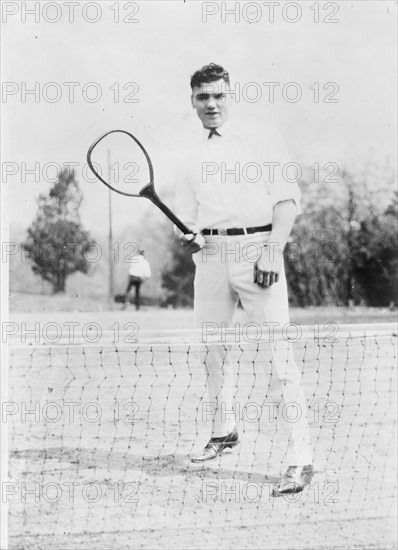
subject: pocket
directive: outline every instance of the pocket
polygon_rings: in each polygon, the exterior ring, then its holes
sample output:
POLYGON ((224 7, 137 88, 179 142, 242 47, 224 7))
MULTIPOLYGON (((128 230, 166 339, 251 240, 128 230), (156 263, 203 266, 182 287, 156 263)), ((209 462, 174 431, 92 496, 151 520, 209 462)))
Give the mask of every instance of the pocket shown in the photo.
POLYGON ((192 259, 196 267, 204 263, 207 263, 208 259, 208 247, 207 243, 205 243, 202 249, 193 254, 192 255, 192 259), (205 260, 203 259, 205 256, 205 260))
POLYGON ((241 254, 243 261, 248 262, 253 264, 259 260, 261 256, 262 250, 265 243, 260 242, 257 240, 250 240, 244 243, 241 254))

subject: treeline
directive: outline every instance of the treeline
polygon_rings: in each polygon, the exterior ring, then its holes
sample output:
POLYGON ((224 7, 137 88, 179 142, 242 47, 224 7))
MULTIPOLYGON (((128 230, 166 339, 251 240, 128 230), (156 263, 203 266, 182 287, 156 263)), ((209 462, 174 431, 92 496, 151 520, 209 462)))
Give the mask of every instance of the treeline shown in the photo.
MULTIPOLYGON (((297 219, 285 251, 285 262, 291 304, 298 307, 358 304, 372 306, 389 306, 397 304, 398 256, 398 197, 394 172, 387 159, 383 166, 371 161, 361 169, 342 169, 332 178, 327 174, 318 173, 315 181, 313 168, 304 170, 300 183, 302 194, 302 213, 297 219)), ((41 292, 67 292, 106 300, 109 290, 109 253, 113 259, 114 277, 114 294, 123 293, 126 285, 129 260, 135 247, 145 248, 147 257, 151 264, 153 277, 144 284, 143 293, 147 303, 164 307, 193 307, 194 265, 190 254, 182 248, 170 222, 153 207, 143 221, 134 227, 126 228, 110 251, 105 238, 95 239, 83 228, 79 213, 82 197, 74 174, 63 171, 48 194, 39 195, 37 214, 21 243, 27 263, 11 253, 10 290, 26 292, 35 287, 30 270, 36 275, 35 280, 42 281, 41 292)), ((172 196, 167 196, 165 201, 172 206, 172 196)))

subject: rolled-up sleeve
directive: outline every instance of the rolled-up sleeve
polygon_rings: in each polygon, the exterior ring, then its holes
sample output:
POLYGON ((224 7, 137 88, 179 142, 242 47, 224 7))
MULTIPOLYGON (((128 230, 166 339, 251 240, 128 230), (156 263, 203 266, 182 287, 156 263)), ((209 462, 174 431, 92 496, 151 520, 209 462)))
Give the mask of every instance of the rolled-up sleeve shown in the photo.
POLYGON ((269 167, 267 175, 267 183, 274 207, 277 203, 289 200, 293 200, 297 207, 297 213, 301 214, 301 207, 300 203, 301 195, 300 189, 297 181, 300 171, 299 166, 290 156, 284 139, 276 130, 272 130, 272 132, 265 141, 267 146, 263 150, 263 157, 265 156, 269 167))

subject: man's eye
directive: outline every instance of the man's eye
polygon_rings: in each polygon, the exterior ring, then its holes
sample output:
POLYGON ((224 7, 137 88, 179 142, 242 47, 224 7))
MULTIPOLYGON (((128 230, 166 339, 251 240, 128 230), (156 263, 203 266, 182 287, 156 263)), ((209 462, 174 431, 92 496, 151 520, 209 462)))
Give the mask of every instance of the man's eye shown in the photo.
POLYGON ((221 100, 226 98, 224 97, 226 97, 224 93, 218 93, 220 94, 215 94, 215 99, 217 100, 221 100))
POLYGON ((208 98, 208 96, 197 96, 197 99, 200 101, 206 101, 208 98))

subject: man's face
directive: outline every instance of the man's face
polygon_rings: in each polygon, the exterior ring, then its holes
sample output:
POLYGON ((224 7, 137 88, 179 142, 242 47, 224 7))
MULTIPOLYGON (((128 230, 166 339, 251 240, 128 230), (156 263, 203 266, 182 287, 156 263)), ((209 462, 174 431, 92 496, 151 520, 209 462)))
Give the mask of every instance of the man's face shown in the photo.
POLYGON ((229 103, 229 88, 227 83, 222 79, 209 83, 204 83, 199 87, 194 87, 192 91, 191 101, 193 106, 196 110, 198 116, 202 122, 205 128, 216 128, 222 125, 228 119, 229 103))

